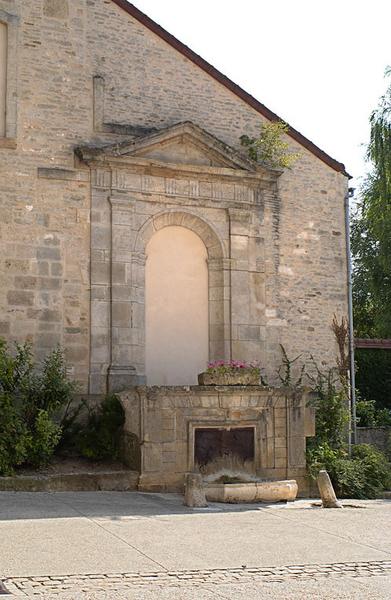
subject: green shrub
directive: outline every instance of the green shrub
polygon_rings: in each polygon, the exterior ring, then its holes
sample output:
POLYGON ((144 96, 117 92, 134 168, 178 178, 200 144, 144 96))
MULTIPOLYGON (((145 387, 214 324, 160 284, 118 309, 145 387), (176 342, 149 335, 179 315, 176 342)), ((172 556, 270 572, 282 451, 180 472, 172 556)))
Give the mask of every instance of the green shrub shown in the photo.
POLYGON ((326 443, 315 448, 309 449, 307 453, 309 474, 313 479, 317 478, 320 469, 324 469, 328 471, 337 495, 342 498, 376 498, 382 490, 386 489, 391 483, 391 469, 386 456, 374 447, 366 444, 353 446, 351 458, 344 448, 333 449, 326 443))
POLYGON ((0 413, 1 417, 0 422, 0 475, 6 476, 12 474, 15 467, 23 463, 26 459, 28 452, 28 448, 29 438, 27 429, 10 395, 3 392, 0 395, 0 413))
MULTIPOLYGON (((312 478, 316 479, 320 470, 324 469, 328 471, 337 495, 342 498, 374 498, 391 484, 391 477, 390 465, 386 456, 372 445, 361 445, 353 446, 350 457, 347 451, 347 439, 349 418, 348 405, 348 391, 344 378, 339 378, 334 369, 325 374, 316 368, 316 375, 311 378, 316 398, 314 402, 316 409, 316 436, 309 440, 307 446, 307 464, 309 473, 312 478)), ((365 414, 368 423, 373 424, 377 413, 373 403, 360 401, 360 415, 365 414)))
POLYGON ((31 345, 26 343, 25 345, 15 344, 15 352, 13 356, 9 351, 9 348, 4 340, 0 338, 0 393, 6 393, 20 395, 21 390, 28 388, 33 372, 33 362, 31 345))
POLYGON ((1 413, 0 428, 0 475, 11 474, 15 467, 25 463, 40 467, 49 461, 61 437, 61 426, 56 424, 55 415, 66 403, 70 403, 75 389, 75 383, 67 381, 63 351, 59 348, 50 353, 45 359, 40 370, 35 365, 30 344, 15 344, 15 352, 11 353, 6 343, 0 339, 0 409, 1 413))
POLYGON ((333 470, 329 473, 335 489, 337 496, 341 498, 354 498, 361 499, 373 497, 372 492, 367 486, 364 473, 359 462, 351 459, 345 454, 345 455, 338 457, 334 463, 333 470))
POLYGON ((366 484, 365 490, 368 497, 374 497, 391 485, 391 467, 385 454, 370 444, 360 444, 352 447, 352 460, 360 464, 366 484))
POLYGON ((115 460, 120 458, 120 449, 122 430, 125 419, 124 410, 117 396, 113 395, 108 395, 97 408, 93 409, 87 407, 88 411, 88 416, 86 424, 78 433, 76 442, 76 446, 80 453, 87 458, 97 460, 111 459, 115 460))
POLYGON ((61 408, 66 406, 73 400, 73 396, 76 388, 75 383, 67 379, 64 354, 62 349, 56 347, 44 360, 41 368, 39 372, 30 373, 28 378, 23 381, 20 387, 23 399, 24 417, 32 427, 40 411, 45 411, 51 416, 55 415, 61 408))
POLYGON ((385 455, 373 446, 366 444, 353 446, 351 457, 345 456, 337 458, 332 475, 332 480, 335 486, 336 492, 341 498, 347 497, 362 498, 376 498, 383 490, 388 488, 391 482, 391 472, 390 465, 385 455))
POLYGON ((49 463, 60 440, 62 431, 60 426, 53 422, 47 411, 41 409, 37 413, 29 440, 27 446, 28 453, 26 459, 27 463, 35 467, 45 466, 49 463))
POLYGON ((391 410, 387 408, 378 409, 374 400, 363 400, 359 398, 357 401, 356 405, 357 423, 359 427, 391 427, 391 410))
POLYGON ((335 464, 338 458, 341 454, 339 450, 331 448, 329 444, 327 442, 307 449, 307 466, 309 474, 315 481, 320 470, 324 469, 329 472, 330 476, 334 470, 335 464))
POLYGON ((326 444, 335 449, 342 448, 346 444, 349 420, 348 399, 346 387, 340 384, 338 370, 332 369, 325 373, 321 372, 314 363, 315 371, 315 375, 310 377, 314 393, 316 398, 312 402, 316 409, 316 435, 310 443, 313 447, 326 444))

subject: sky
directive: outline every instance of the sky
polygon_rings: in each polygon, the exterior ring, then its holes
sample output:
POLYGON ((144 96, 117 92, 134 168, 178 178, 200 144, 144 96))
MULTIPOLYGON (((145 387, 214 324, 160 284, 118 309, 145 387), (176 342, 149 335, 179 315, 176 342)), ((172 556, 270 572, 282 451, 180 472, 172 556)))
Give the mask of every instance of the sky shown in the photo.
POLYGON ((369 117, 388 85, 383 73, 391 61, 391 0, 198 0, 194 2, 179 0, 133 0, 133 4, 170 32, 334 158, 343 163, 354 178, 353 183, 357 188, 368 169, 364 159, 366 145, 369 139, 369 117))

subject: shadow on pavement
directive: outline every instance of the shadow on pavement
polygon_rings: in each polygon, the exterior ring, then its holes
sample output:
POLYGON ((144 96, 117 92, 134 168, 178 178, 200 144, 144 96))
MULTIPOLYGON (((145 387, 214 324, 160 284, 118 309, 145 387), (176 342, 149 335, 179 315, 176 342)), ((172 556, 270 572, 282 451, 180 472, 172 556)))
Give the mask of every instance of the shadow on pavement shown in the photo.
POLYGON ((53 493, 39 492, 0 492, 0 521, 29 519, 72 518, 84 517, 89 518, 102 518, 114 520, 129 519, 141 519, 169 515, 185 515, 228 512, 240 512, 260 510, 270 507, 283 507, 287 503, 271 504, 230 504, 210 503, 207 508, 199 509, 189 508, 183 505, 183 497, 178 494, 169 494, 130 492, 57 492, 53 493))

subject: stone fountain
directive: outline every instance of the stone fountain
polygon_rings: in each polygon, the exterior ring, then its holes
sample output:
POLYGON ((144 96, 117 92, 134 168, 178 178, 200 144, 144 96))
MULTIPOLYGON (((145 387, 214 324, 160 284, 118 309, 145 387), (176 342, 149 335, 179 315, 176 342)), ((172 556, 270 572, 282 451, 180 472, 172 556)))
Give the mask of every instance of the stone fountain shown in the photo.
POLYGON ((308 406, 309 394, 306 390, 294 391, 289 389, 254 385, 198 385, 194 386, 136 386, 120 394, 126 416, 125 431, 132 450, 129 460, 130 464, 140 472, 139 491, 183 491, 186 474, 204 470, 208 500, 227 501, 291 500, 307 491, 306 465, 306 437, 314 435, 314 410, 308 406), (247 467, 241 470, 243 480, 231 482, 208 477, 208 464, 225 457, 236 460, 247 467))

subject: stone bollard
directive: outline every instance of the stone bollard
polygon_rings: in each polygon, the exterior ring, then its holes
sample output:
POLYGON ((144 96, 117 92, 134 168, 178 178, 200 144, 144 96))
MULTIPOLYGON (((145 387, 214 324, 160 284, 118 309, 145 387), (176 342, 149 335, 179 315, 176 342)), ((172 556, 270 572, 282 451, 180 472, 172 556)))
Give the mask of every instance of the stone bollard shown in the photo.
POLYGON ((342 504, 337 500, 334 489, 327 471, 325 470, 320 470, 318 475, 317 482, 322 502, 322 508, 343 508, 342 504))
POLYGON ((184 505, 191 507, 207 507, 208 505, 206 501, 205 493, 201 474, 193 473, 187 473, 185 481, 185 494, 184 505))

